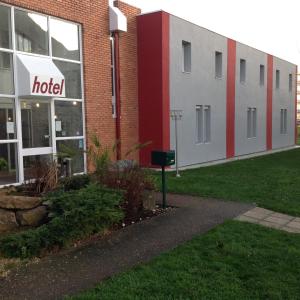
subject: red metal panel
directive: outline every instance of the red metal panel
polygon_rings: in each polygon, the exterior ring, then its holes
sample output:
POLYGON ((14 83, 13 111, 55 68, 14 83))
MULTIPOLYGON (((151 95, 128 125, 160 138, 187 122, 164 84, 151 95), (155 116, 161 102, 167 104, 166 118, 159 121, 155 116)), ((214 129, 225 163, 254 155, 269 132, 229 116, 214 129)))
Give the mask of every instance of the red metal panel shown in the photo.
POLYGON ((170 122, 169 109, 170 105, 169 92, 169 14, 162 12, 158 12, 150 14, 138 16, 138 68, 139 80, 138 84, 139 88, 139 137, 141 143, 151 142, 151 145, 145 148, 140 151, 140 163, 144 166, 150 166, 151 162, 151 150, 156 149, 169 150, 170 144, 170 122))
POLYGON ((298 135, 297 128, 297 88, 298 80, 297 76, 298 72, 298 68, 296 65, 295 76, 295 144, 297 144, 298 135))
POLYGON ((226 158, 230 158, 234 157, 235 153, 235 94, 236 72, 236 41, 228 39, 228 43, 227 70, 227 92, 226 125, 226 158))
POLYGON ((267 114, 266 123, 267 121, 266 127, 267 131, 266 135, 267 141, 266 140, 267 146, 267 150, 271 150, 272 148, 272 119, 273 99, 273 56, 268 54, 267 63, 267 114))

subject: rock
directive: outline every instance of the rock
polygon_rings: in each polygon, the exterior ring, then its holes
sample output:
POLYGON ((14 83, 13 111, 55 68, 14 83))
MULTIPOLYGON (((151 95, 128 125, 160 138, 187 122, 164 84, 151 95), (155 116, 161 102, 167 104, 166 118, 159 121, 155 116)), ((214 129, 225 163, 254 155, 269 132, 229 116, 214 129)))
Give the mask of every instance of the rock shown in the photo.
POLYGON ((42 202, 41 198, 36 197, 16 196, 4 195, 0 195, 0 208, 7 209, 22 210, 31 209, 39 206, 42 202))
POLYGON ((46 206, 40 206, 33 209, 24 211, 17 211, 16 214, 16 218, 18 223, 22 226, 34 226, 32 227, 38 226, 44 222, 42 221, 46 218, 47 214, 47 210, 46 206))
POLYGON ((0 232, 4 232, 12 230, 17 228, 18 226, 18 222, 17 224, 15 213, 0 209, 0 232))

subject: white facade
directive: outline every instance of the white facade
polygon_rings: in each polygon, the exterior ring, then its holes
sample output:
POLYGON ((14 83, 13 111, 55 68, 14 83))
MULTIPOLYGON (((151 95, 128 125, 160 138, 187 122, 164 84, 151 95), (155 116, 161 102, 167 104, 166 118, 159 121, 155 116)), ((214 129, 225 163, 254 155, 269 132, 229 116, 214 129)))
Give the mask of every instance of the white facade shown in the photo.
MULTIPOLYGON (((227 128, 226 113, 228 108, 227 89, 227 64, 228 60, 227 45, 228 39, 222 36, 177 17, 170 15, 170 110, 182 110, 183 114, 182 120, 178 122, 178 141, 179 167, 183 167, 218 160, 226 159, 227 128), (208 118, 202 111, 202 124, 199 128, 199 110, 209 109, 208 118), (205 139, 206 132, 209 132, 209 138, 205 139), (187 72, 184 64, 188 64, 187 72), (198 130, 202 131, 199 138, 198 130), (217 66, 221 61, 221 67, 217 66)), ((243 44, 236 42, 235 80, 234 147, 235 156, 239 156, 266 151, 267 147, 267 98, 268 76, 268 54, 243 44)), ((273 62, 272 137, 272 149, 286 148, 295 144, 295 90, 296 66, 290 63, 274 57, 273 62), (280 74, 280 86, 276 88, 276 69, 280 74)), ((175 149, 175 136, 174 123, 171 119, 170 141, 171 149, 175 149)))

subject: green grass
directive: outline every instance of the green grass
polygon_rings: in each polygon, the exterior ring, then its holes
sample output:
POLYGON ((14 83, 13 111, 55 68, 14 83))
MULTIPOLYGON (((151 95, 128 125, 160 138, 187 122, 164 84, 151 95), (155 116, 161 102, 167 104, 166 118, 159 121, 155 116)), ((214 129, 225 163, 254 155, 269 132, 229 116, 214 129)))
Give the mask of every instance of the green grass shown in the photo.
POLYGON ((176 178, 173 172, 168 174, 168 191, 173 193, 184 194, 228 200, 240 202, 255 203, 259 206, 276 211, 286 213, 300 217, 300 149, 295 149, 289 151, 263 156, 251 159, 236 161, 225 164, 183 171, 181 173, 181 178, 176 178))
POLYGON ((300 126, 298 126, 297 129, 297 135, 298 133, 297 138, 297 144, 300 145, 300 126))
POLYGON ((300 235, 290 234, 275 230, 264 228, 258 225, 230 221, 202 236, 198 237, 168 253, 161 255, 148 264, 137 267, 127 272, 105 281, 97 287, 73 298, 78 300, 107 299, 187 299, 294 299, 300 298, 300 235))

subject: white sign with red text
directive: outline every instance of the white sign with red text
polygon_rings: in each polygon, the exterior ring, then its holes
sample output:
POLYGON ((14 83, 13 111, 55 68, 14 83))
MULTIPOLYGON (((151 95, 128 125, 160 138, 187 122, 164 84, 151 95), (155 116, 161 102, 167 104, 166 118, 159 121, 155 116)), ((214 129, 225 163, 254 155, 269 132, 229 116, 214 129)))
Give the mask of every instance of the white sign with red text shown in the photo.
POLYGON ((18 93, 20 96, 24 96, 31 97, 29 96, 52 97, 65 97, 65 79, 63 75, 51 59, 38 57, 29 55, 17 54, 18 86, 18 93))

